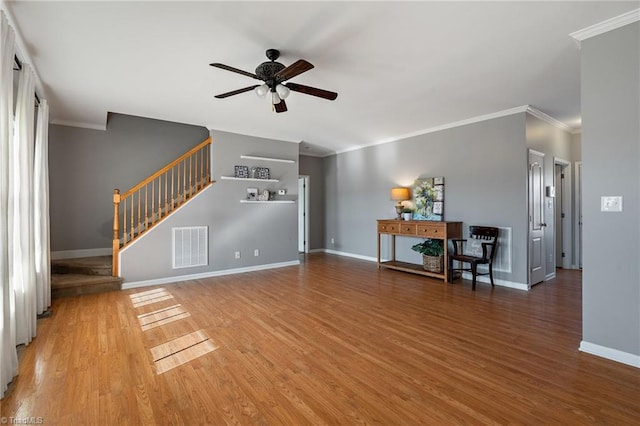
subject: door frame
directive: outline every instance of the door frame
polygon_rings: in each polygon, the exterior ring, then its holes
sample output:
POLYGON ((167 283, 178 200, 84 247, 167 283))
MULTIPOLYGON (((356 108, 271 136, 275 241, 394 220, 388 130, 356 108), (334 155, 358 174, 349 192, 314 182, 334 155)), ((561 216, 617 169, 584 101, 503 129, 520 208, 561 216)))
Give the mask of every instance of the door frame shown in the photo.
POLYGON ((310 239, 309 213, 310 177, 309 175, 299 175, 298 180, 298 251, 301 253, 309 253, 310 239), (301 244, 300 230, 303 229, 303 239, 301 244), (303 246, 303 250, 299 250, 301 245, 303 246), (302 188, 301 185, 301 180, 302 182, 302 188))
MULTIPOLYGON (((565 255, 560 266, 565 269, 569 269, 573 268, 573 259, 572 220, 573 216, 571 203, 572 197, 572 171, 570 162, 561 158, 553 157, 554 165, 554 186, 558 189, 558 182, 556 182, 555 167, 561 165, 564 178, 561 189, 563 194, 562 205, 562 210, 565 214, 564 226, 562 228, 562 244, 565 255)), ((554 214, 553 218, 554 224, 554 242, 556 236, 557 228, 555 210, 559 207, 554 198, 554 214)), ((555 261, 556 256, 553 257, 555 261)), ((558 267, 557 263, 555 266, 558 267)))
POLYGON ((582 193, 582 167, 583 165, 582 161, 577 161, 574 168, 575 176, 574 187, 575 185, 575 206, 574 229, 574 263, 573 267, 576 269, 582 269, 582 193))

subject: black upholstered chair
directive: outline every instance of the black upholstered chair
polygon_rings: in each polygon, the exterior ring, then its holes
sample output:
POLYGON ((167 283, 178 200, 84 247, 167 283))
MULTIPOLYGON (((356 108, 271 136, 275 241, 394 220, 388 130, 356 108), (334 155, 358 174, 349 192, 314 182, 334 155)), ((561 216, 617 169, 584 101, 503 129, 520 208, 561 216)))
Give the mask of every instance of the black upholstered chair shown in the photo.
POLYGON ((493 261, 497 247, 497 241, 499 233, 499 229, 495 227, 473 226, 469 226, 469 239, 453 239, 453 252, 449 257, 449 276, 452 282, 454 271, 469 271, 472 275, 472 290, 476 290, 476 279, 478 275, 489 275, 492 287, 494 285, 493 276, 493 261), (488 264, 488 273, 477 273, 477 266, 481 264, 488 264), (453 261, 459 261, 459 268, 453 268, 453 261), (469 264, 469 267, 464 268, 465 264, 469 264))

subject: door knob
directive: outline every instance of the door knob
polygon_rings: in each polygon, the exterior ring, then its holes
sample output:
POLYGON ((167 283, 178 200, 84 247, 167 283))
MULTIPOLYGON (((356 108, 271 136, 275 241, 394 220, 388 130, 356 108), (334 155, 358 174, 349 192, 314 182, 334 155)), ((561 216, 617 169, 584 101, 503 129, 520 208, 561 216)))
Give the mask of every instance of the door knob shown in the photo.
POLYGON ((540 223, 539 226, 544 227, 548 226, 547 225, 546 223, 540 223))

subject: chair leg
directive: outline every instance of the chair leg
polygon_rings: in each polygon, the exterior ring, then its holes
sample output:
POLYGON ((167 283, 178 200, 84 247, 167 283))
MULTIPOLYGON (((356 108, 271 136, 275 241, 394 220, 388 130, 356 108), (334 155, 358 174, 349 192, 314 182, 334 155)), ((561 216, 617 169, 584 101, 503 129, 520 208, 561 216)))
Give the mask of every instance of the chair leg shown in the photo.
POLYGON ((448 266, 447 264, 448 272, 448 278, 447 282, 450 283, 454 282, 453 281, 453 261, 451 257, 449 257, 448 260, 448 266))
POLYGON ((476 289, 476 281, 477 269, 477 265, 474 261, 472 264, 471 262, 472 280, 472 290, 475 291, 476 289))
POLYGON ((494 285, 493 273, 492 266, 492 262, 490 262, 489 265, 489 271, 490 281, 493 288, 494 285))

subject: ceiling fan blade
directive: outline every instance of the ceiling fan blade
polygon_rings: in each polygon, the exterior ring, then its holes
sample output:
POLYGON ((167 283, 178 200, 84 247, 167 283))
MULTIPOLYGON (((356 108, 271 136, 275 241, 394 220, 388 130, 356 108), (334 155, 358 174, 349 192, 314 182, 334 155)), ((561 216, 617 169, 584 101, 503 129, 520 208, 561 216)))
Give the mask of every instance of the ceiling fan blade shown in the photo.
POLYGON ((305 60, 300 59, 289 66, 276 73, 275 76, 279 81, 284 81, 294 77, 307 71, 315 67, 310 63, 305 60))
POLYGON ((285 86, 289 88, 290 90, 310 95, 318 97, 329 100, 335 100, 338 95, 337 93, 321 89, 294 83, 287 83, 285 86))
POLYGON ((226 65, 219 63, 211 63, 210 66, 216 67, 225 70, 237 73, 256 79, 260 80, 256 74, 245 71, 226 65))
POLYGON ((286 112, 287 111, 287 107, 285 101, 282 99, 279 103, 274 105, 275 108, 275 112, 278 113, 286 112))
POLYGON ((221 99, 238 94, 250 91, 254 89, 260 85, 253 85, 255 86, 251 86, 228 92, 221 94, 215 96, 215 98, 221 99))

